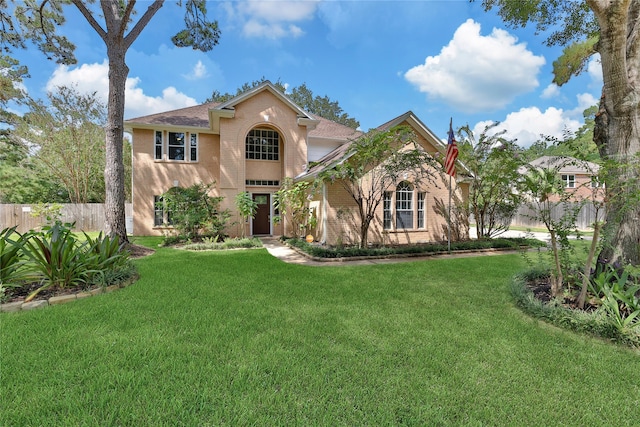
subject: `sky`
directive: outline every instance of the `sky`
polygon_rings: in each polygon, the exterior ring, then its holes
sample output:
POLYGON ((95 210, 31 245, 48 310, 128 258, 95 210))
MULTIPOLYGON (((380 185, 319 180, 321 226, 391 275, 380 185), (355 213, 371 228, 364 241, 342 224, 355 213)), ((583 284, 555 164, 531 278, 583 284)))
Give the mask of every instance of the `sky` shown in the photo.
MULTIPOLYGON (((172 46, 171 37, 182 28, 184 14, 174 1, 167 1, 132 45, 125 59, 130 69, 127 83, 125 117, 127 119, 203 103, 214 91, 234 93, 244 84, 265 78, 292 88, 305 84, 315 95, 327 96, 360 123, 360 128, 365 131, 411 111, 438 136, 445 140, 451 119, 455 128, 467 125, 478 135, 487 124, 498 121, 508 136, 525 148, 545 135, 561 138, 565 130, 575 131, 584 123, 583 110, 598 103, 602 86, 600 63, 593 59, 584 73, 560 87, 553 84, 552 63, 562 53, 562 47, 546 47, 544 34, 536 35, 533 27, 510 29, 493 11, 483 12, 480 0, 323 1, 264 1, 208 1, 208 18, 218 21, 221 32, 220 43, 207 53, 172 46)), ((31 77, 23 82, 31 97, 45 99, 47 92, 61 85, 76 85, 79 91, 96 92, 105 102, 107 97, 108 68, 104 43, 74 7, 68 6, 66 12, 67 21, 61 30, 76 47, 77 64, 73 66, 58 65, 34 48, 13 52, 12 56, 28 67, 31 77)), ((142 0, 138 2, 138 17, 150 2, 142 0)))

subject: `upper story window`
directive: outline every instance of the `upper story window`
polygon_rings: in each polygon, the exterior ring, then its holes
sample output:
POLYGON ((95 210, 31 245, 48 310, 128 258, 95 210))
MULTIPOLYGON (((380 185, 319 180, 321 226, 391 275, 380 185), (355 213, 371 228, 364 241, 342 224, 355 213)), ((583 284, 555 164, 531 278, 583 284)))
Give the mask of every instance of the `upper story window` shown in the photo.
POLYGON ((248 134, 246 138, 246 159, 265 160, 279 160, 279 135, 277 131, 269 129, 253 129, 248 134))
POLYGON ((561 175, 561 179, 564 184, 565 188, 575 188, 575 175, 561 175))
POLYGON ((194 133, 178 132, 171 132, 155 131, 154 154, 155 160, 185 161, 198 162, 198 134, 194 133))
POLYGON ((185 132, 168 132, 168 160, 186 160, 185 157, 186 152, 185 149, 185 132))
POLYGON ((162 131, 155 131, 155 137, 154 156, 155 160, 162 160, 163 158, 163 135, 162 131))

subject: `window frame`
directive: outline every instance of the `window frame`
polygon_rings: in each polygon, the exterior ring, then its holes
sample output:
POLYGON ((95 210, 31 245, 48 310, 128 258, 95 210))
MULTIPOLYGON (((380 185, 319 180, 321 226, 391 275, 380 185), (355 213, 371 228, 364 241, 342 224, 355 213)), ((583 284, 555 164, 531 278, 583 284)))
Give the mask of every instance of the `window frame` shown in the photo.
POLYGON ((199 154, 199 133, 195 132, 163 130, 154 130, 154 160, 157 162, 171 162, 194 163, 198 162, 199 154), (182 146, 175 144, 171 144, 171 135, 175 134, 184 134, 184 143, 182 146), (171 158, 171 151, 180 147, 183 151, 183 159, 179 159, 171 158))
POLYGON ((199 151, 199 134, 197 133, 189 133, 189 161, 192 162, 197 162, 198 160, 199 154, 198 149, 199 151))
POLYGON ((250 130, 245 137, 245 160, 276 161, 280 161, 280 135, 278 131, 274 129, 257 127, 250 130), (255 135, 255 133, 259 133, 259 135, 255 135))
MULTIPOLYGON (((177 162, 182 162, 186 161, 187 150, 186 145, 187 133, 183 132, 167 131, 167 160, 177 162), (172 144, 172 135, 179 135, 180 133, 182 136, 182 145, 172 144), (182 158, 172 158, 172 148, 175 150, 182 149, 182 158)), ((177 137, 174 137, 174 140, 181 140, 177 137)), ((173 153, 174 157, 177 157, 177 154, 173 153)))
POLYGON ((564 188, 575 188, 575 183, 576 183, 574 174, 561 174, 561 180, 564 184, 564 188))
POLYGON ((159 161, 164 160, 164 132, 159 130, 154 130, 154 160, 159 161))
POLYGON ((383 230, 391 230, 393 223, 393 213, 392 209, 393 195, 391 191, 385 191, 383 197, 383 230))
POLYGON ((414 186, 410 183, 406 181, 402 181, 397 185, 395 193, 396 198, 395 203, 395 229, 398 230, 414 229, 414 203, 413 199, 414 191, 414 186), (409 219, 409 213, 410 215, 410 219, 409 224, 405 223, 405 219, 409 219))
POLYGON ((417 211, 417 229, 426 229, 426 215, 425 217, 426 209, 426 192, 417 192, 416 213, 417 211))

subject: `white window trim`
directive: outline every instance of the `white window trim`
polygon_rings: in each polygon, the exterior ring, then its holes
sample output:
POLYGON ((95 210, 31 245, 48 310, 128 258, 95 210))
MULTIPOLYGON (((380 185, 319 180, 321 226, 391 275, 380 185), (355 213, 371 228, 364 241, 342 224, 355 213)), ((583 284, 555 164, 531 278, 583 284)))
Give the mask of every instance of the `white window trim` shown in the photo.
POLYGON ((575 188, 575 183, 576 183, 575 179, 575 175, 569 174, 562 174, 561 176, 561 180, 563 181, 565 188, 575 188))
POLYGON ((164 131, 159 130, 155 130, 154 133, 154 160, 159 161, 163 161, 165 152, 164 147, 164 131), (158 147, 157 138, 158 132, 160 135, 160 156, 158 159, 156 151, 158 147))
POLYGON ((199 134, 197 133, 188 133, 189 137, 189 161, 193 163, 198 162, 199 160, 199 134), (195 159, 192 158, 192 147, 191 143, 194 136, 195 138, 195 159))

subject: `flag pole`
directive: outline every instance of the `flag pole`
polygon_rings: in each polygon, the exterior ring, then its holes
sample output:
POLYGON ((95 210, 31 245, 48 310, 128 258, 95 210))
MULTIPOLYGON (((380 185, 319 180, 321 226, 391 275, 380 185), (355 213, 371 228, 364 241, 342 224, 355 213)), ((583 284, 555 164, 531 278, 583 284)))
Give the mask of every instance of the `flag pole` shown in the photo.
POLYGON ((452 194, 452 177, 455 176, 456 172, 455 162, 458 155, 458 151, 452 126, 452 119, 451 117, 449 128, 447 146, 446 155, 444 165, 445 173, 449 175, 449 199, 447 220, 448 226, 448 235, 447 242, 448 252, 451 253, 451 236, 452 220, 451 216, 452 194))
POLYGON ((448 253, 451 253, 451 202, 452 194, 451 196, 452 190, 452 177, 453 176, 449 175, 449 194, 448 215, 448 253))

